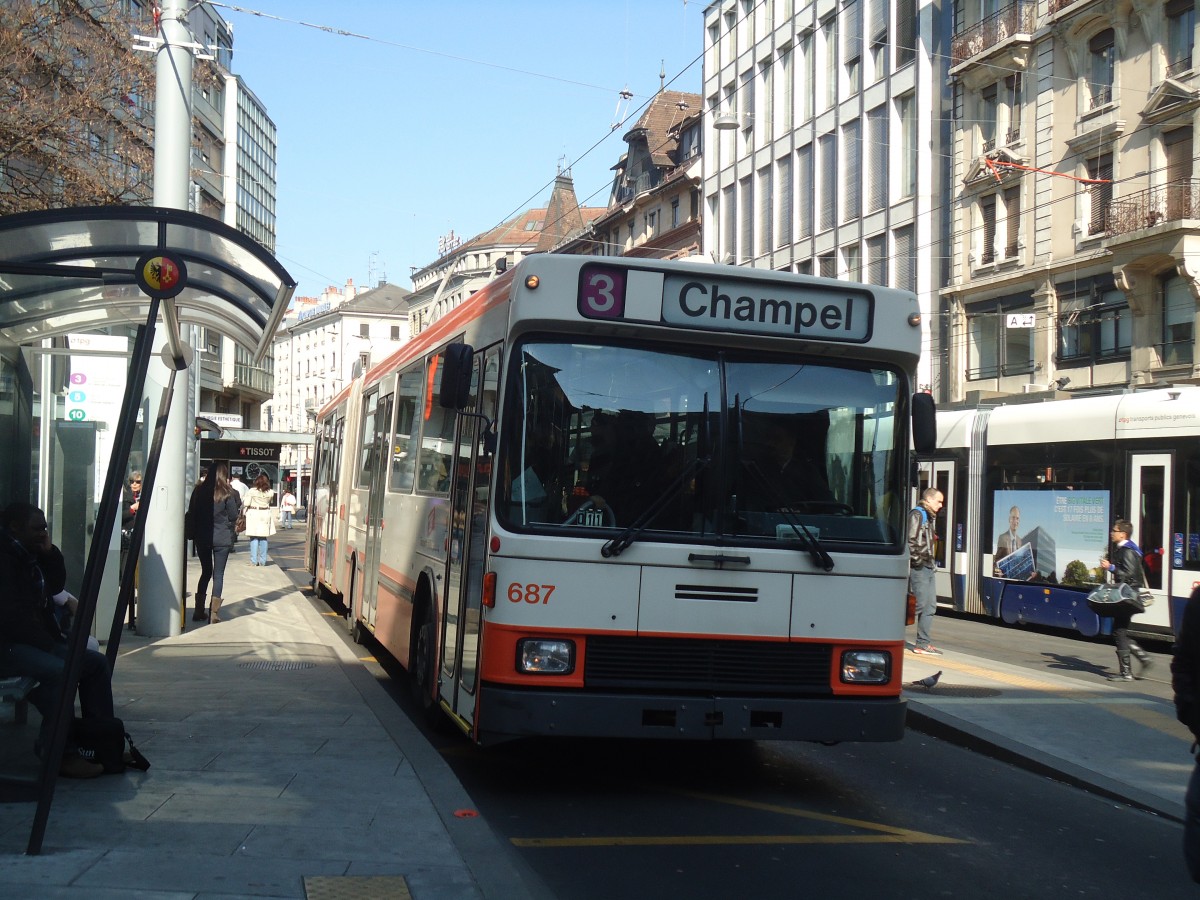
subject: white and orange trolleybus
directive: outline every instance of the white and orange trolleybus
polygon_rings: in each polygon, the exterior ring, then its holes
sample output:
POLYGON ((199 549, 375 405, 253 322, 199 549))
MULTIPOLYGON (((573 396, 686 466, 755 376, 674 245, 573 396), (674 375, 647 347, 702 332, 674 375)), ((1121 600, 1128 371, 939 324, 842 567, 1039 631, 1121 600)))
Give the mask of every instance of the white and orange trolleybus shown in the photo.
POLYGON ((369 632, 406 670, 426 712, 448 716, 479 743, 533 735, 881 741, 901 738, 905 716, 901 672, 908 607, 906 526, 915 447, 932 449, 936 432, 931 398, 912 391, 921 342, 918 303, 912 293, 867 285, 697 262, 546 254, 528 257, 354 381, 319 413, 309 520, 309 561, 317 589, 342 599, 353 632, 369 632))

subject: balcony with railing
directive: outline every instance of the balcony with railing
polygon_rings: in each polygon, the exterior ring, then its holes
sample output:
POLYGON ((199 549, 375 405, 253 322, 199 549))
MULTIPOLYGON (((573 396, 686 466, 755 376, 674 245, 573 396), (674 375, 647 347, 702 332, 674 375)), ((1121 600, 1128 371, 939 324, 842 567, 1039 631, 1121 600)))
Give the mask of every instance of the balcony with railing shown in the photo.
POLYGON ((1124 196, 1111 202, 1108 212, 1106 236, 1111 238, 1129 234, 1165 223, 1200 217, 1200 180, 1189 179, 1177 181, 1124 196))
POLYGON ((1034 31, 1036 15, 1036 3, 1025 0, 1019 0, 972 26, 965 28, 953 38, 951 50, 951 66, 957 66, 973 56, 990 50, 1009 38, 1019 34, 1029 35, 1034 31))

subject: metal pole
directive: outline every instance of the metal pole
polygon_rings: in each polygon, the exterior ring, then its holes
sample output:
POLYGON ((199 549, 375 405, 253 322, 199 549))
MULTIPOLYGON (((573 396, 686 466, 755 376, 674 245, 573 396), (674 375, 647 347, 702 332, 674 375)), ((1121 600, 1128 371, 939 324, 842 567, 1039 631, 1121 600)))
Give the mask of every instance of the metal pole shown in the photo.
MULTIPOLYGON (((161 462, 153 492, 142 493, 149 500, 145 542, 139 562, 136 614, 137 630, 140 635, 155 637, 177 635, 182 629, 180 610, 186 587, 183 519, 188 497, 186 470, 187 443, 191 436, 188 412, 188 371, 173 372, 158 354, 169 340, 165 327, 156 330, 154 350, 146 377, 145 410, 155 409, 174 377, 174 389, 161 448, 161 462)), ((154 205, 185 210, 189 206, 192 121, 192 37, 187 25, 185 0, 162 0, 158 37, 164 41, 157 54, 155 133, 154 205)))

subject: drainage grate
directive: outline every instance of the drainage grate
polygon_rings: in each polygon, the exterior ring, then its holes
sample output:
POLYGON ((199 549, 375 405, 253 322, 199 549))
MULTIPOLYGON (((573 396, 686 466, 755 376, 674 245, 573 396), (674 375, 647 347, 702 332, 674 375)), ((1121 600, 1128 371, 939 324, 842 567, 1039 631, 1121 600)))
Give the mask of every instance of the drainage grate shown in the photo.
POLYGON ((412 900, 405 878, 401 876, 303 876, 306 900, 412 900))
POLYGON ((316 663, 297 661, 258 661, 254 662, 248 662, 239 664, 239 668, 246 669, 274 671, 289 671, 313 668, 316 663))

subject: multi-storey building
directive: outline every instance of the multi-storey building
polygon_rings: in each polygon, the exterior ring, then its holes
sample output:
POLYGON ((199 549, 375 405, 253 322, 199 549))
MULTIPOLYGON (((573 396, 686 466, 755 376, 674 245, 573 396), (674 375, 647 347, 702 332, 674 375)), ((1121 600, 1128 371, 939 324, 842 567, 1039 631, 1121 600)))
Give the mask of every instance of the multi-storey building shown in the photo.
POLYGON ((547 207, 526 210, 500 225, 463 242, 451 234, 440 241, 439 258, 434 262, 412 273, 413 292, 409 298, 410 326, 414 335, 457 306, 497 274, 533 252, 546 252, 562 246, 573 236, 582 233, 588 224, 605 213, 603 208, 582 207, 578 204, 569 172, 558 172, 547 207))
MULTIPOLYGON (((272 398, 263 428, 270 431, 302 433, 311 432, 316 411, 336 394, 356 375, 387 357, 409 339, 408 290, 385 282, 373 289, 354 294, 351 282, 345 292, 332 288, 325 292, 322 303, 299 303, 296 314, 290 313, 274 337, 272 355, 276 364, 272 398)), ((281 467, 306 472, 305 448, 288 445, 281 448, 281 467)))
POLYGON ((551 248, 556 252, 595 255, 624 255, 661 258, 681 258, 701 252, 700 198, 702 114, 699 94, 662 90, 652 98, 634 126, 623 136, 628 148, 615 167, 615 176, 607 210, 559 247, 551 248))
MULTIPOLYGON (((720 0, 707 6, 704 16, 704 249, 718 261, 889 285, 917 292, 927 328, 944 275, 938 248, 944 238, 947 137, 938 117, 945 86, 944 21, 935 5, 906 0, 720 0)), ((933 384, 929 353, 925 355, 919 375, 922 384, 933 384)))
MULTIPOLYGON (((196 79, 193 90, 192 209, 218 219, 251 237, 273 252, 275 247, 276 157, 276 127, 263 105, 240 77, 232 73, 233 29, 210 7, 201 3, 190 11, 189 26, 196 40, 212 58, 196 79)), ((202 329, 195 339, 203 361, 199 369, 197 410, 237 415, 247 429, 261 428, 260 409, 273 396, 274 362, 270 355, 255 365, 249 348, 241 347, 229 338, 202 329)))
POLYGON ((1192 380, 1199 374, 1195 343, 1199 236, 1193 142, 1200 102, 1200 75, 1194 61, 1195 1, 1019 0, 1005 5, 955 5, 950 77, 954 131, 951 266, 937 348, 945 379, 940 399, 955 400, 1055 389, 1106 392, 1134 385, 1192 380))

